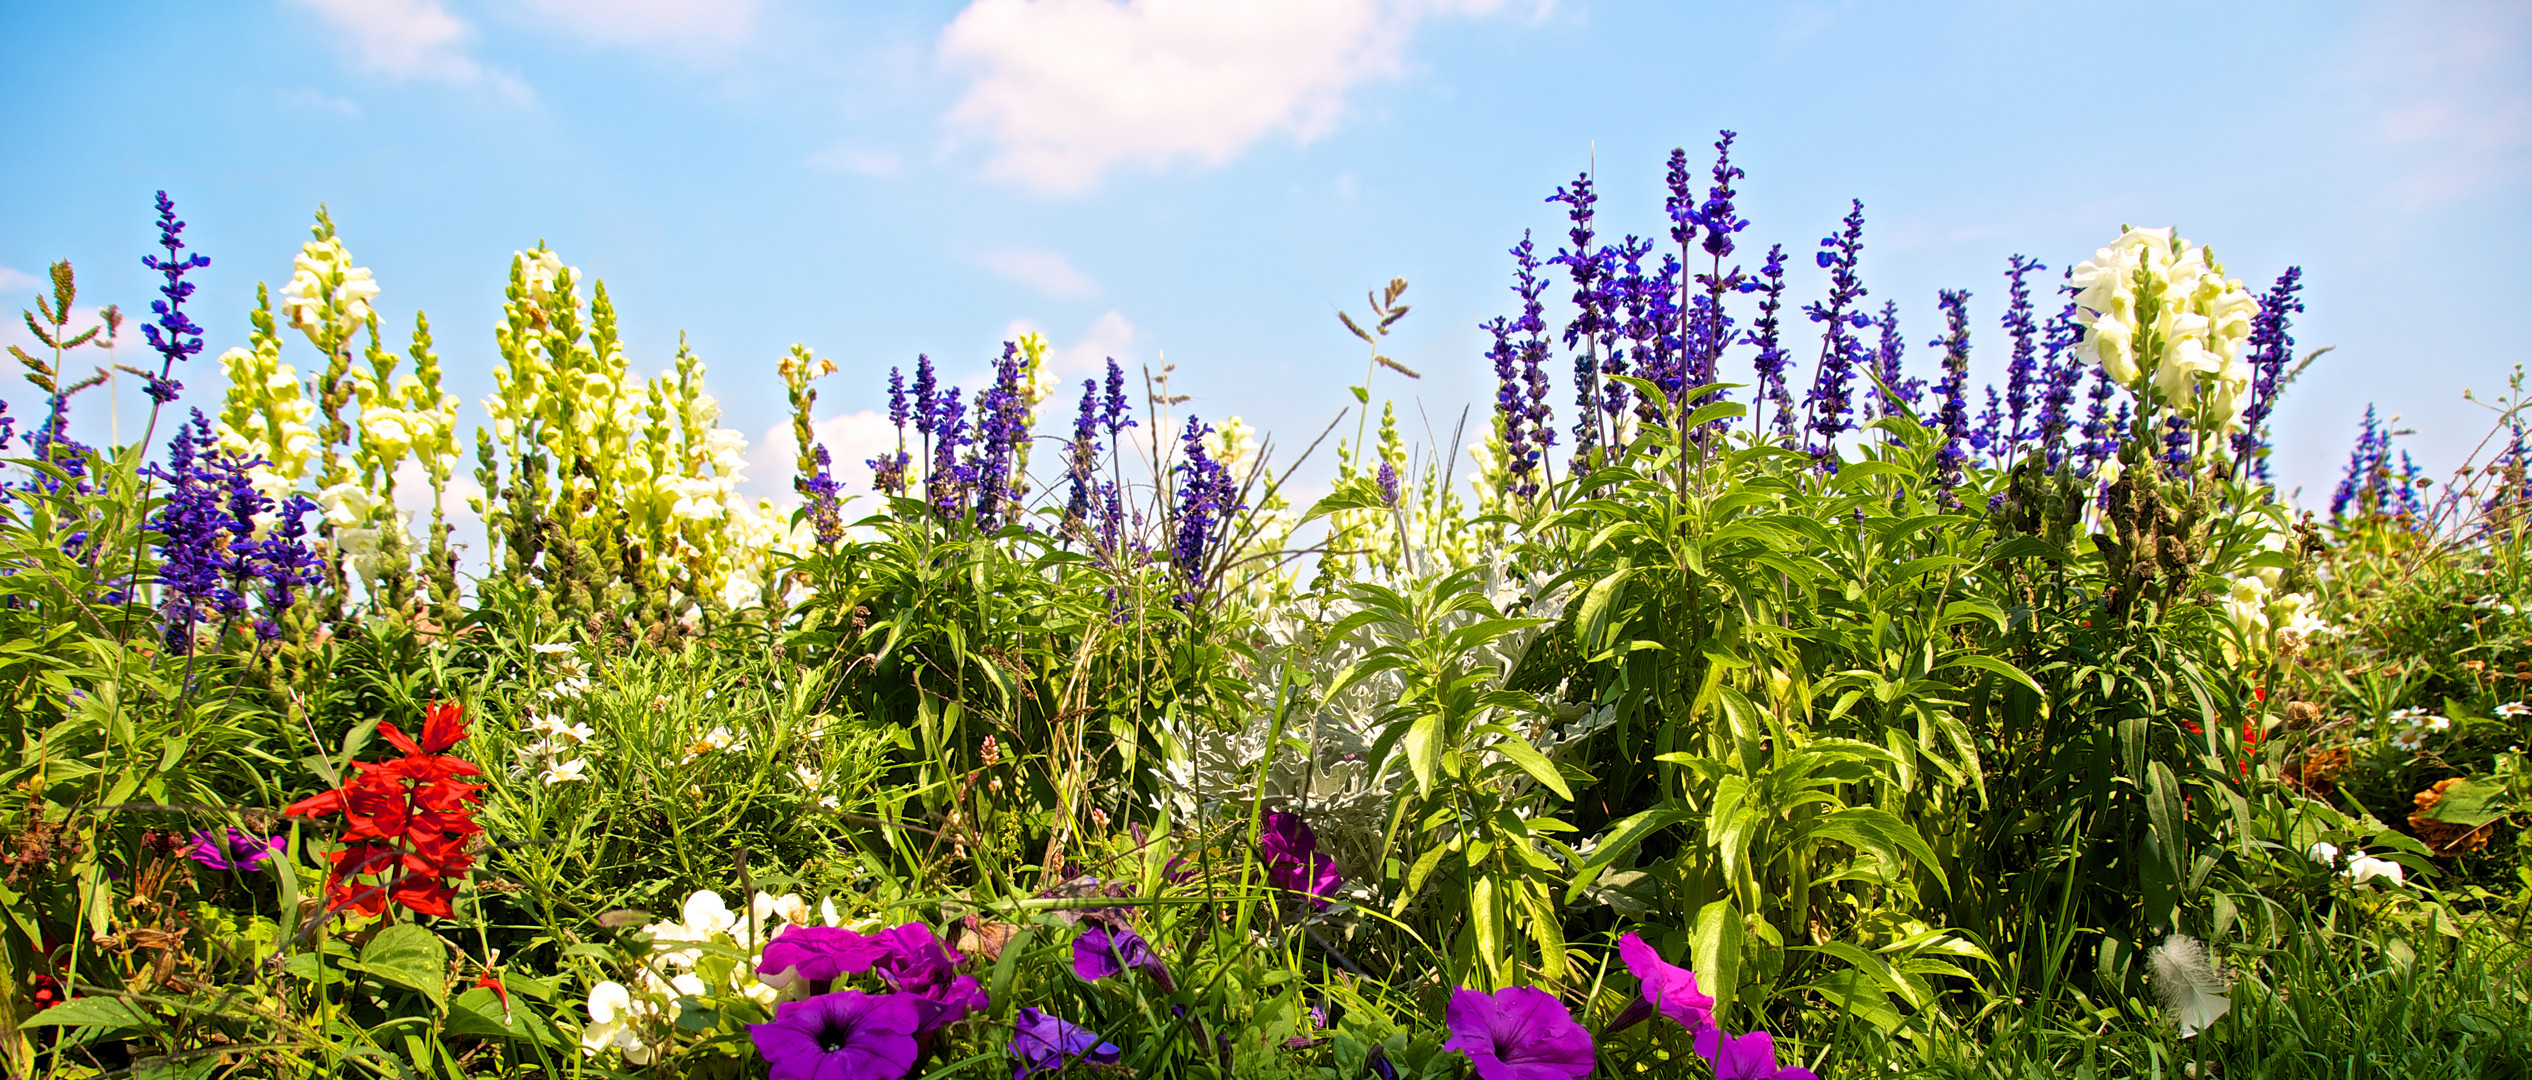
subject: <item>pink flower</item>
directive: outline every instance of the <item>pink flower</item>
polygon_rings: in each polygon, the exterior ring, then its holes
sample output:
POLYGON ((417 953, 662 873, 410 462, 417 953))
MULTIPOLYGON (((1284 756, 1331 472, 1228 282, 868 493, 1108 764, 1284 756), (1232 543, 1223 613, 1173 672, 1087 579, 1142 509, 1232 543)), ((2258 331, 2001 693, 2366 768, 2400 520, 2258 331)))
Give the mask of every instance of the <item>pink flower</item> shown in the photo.
POLYGON ((1629 969, 1641 982, 1643 1000, 1693 1034, 1711 1029, 1714 999, 1700 990, 1694 971, 1664 962, 1656 950, 1630 931, 1619 940, 1619 954, 1629 969))
POLYGON ((1442 1048, 1462 1052, 1471 1060, 1477 1080, 1585 1080, 1594 1068, 1594 1047, 1589 1035, 1554 996, 1532 987, 1508 987, 1491 995, 1465 988, 1456 989, 1446 1011, 1446 1023, 1453 1035, 1442 1048))

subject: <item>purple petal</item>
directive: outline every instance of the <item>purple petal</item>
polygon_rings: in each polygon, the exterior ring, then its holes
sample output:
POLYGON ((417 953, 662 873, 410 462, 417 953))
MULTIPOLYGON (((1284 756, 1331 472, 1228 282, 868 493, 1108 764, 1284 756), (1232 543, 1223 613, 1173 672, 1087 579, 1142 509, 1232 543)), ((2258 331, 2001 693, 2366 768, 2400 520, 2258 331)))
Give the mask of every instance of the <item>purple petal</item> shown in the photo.
POLYGON ((756 969, 758 974, 772 985, 788 986, 792 979, 823 981, 866 971, 885 953, 880 944, 850 929, 816 926, 788 927, 767 943, 756 969))
POLYGON ((1692 1033, 1712 1027, 1713 998, 1701 992, 1694 972, 1663 961, 1658 952, 1631 931, 1619 940, 1620 957, 1641 982, 1643 998, 1692 1033))
POLYGON ((1113 945, 1105 928, 1095 925, 1075 938, 1072 947, 1072 969, 1077 977, 1088 983, 1121 973, 1123 966, 1118 962, 1113 945))

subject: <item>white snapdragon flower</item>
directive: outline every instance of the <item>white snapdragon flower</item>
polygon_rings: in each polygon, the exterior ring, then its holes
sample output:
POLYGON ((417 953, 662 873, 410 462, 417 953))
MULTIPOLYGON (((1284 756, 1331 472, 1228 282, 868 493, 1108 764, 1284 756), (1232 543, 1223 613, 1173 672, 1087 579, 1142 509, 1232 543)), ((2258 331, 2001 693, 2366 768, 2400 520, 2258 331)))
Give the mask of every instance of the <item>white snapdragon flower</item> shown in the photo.
POLYGON ((593 987, 586 1004, 591 1022, 582 1028, 582 1044, 586 1055, 593 1056, 609 1050, 619 1051, 626 1063, 637 1067, 648 1064, 655 1055, 655 1048, 642 1038, 643 1028, 658 1021, 661 1010, 654 1002, 635 999, 626 986, 610 980, 601 982, 593 987))
POLYGON ((339 528, 363 525, 369 521, 380 504, 376 495, 356 482, 346 481, 324 488, 318 495, 318 504, 327 521, 339 528))

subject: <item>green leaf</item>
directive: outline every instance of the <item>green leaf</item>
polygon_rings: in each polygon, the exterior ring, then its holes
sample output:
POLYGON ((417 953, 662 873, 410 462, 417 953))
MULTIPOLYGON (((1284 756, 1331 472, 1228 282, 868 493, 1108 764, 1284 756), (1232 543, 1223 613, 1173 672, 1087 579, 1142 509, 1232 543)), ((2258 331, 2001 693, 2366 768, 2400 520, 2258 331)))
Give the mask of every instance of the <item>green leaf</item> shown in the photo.
POLYGON ((1499 752, 1533 778, 1569 803, 1574 800, 1574 796, 1553 763, 1516 733, 1499 725, 1485 725, 1484 729, 1503 736, 1503 740, 1488 747, 1499 752))
POLYGON ((1418 784, 1420 793, 1430 795, 1446 748, 1442 745, 1441 728, 1442 716, 1438 713, 1428 712, 1412 722, 1400 744, 1418 784))
POLYGON ((1945 670, 1956 667, 1969 667, 1993 673, 2012 680, 2037 693, 2046 694, 2037 682, 2018 668, 2004 661, 1985 654, 1973 652, 1960 652, 1954 654, 1935 670, 1945 670))
POLYGON ((420 992, 437 1007, 445 1009, 448 955, 445 943, 429 930, 411 923, 397 923, 378 932, 361 951, 357 968, 382 980, 420 992))
POLYGON ((2507 790, 2502 782, 2482 778, 2468 780, 2445 789, 2440 799, 2425 811, 2425 816, 2440 821, 2475 829, 2504 816, 2509 810, 2502 803, 2507 790))
POLYGON ((150 1018, 120 999, 108 997, 90 996, 75 999, 47 1008, 19 1025, 23 1028, 50 1026, 67 1027, 94 1027, 106 1029, 146 1028, 151 1025, 150 1018))
POLYGON ((1738 993, 1741 940, 1745 932, 1742 919, 1728 900, 1717 900, 1705 904, 1696 915, 1691 933, 1691 955, 1694 959, 1694 969, 1701 977, 1705 990, 1715 998, 1714 1021, 1719 1025, 1724 1023, 1738 993))

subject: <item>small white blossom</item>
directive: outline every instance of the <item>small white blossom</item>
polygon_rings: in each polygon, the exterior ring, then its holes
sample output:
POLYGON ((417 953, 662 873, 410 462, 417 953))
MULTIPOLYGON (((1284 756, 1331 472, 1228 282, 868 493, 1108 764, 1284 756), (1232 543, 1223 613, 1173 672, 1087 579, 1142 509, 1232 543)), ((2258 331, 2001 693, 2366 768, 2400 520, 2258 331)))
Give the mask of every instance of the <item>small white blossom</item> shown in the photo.
POLYGON ((586 770, 589 762, 585 759, 575 759, 558 764, 550 765, 541 773, 540 778, 544 783, 553 784, 587 780, 586 770))

